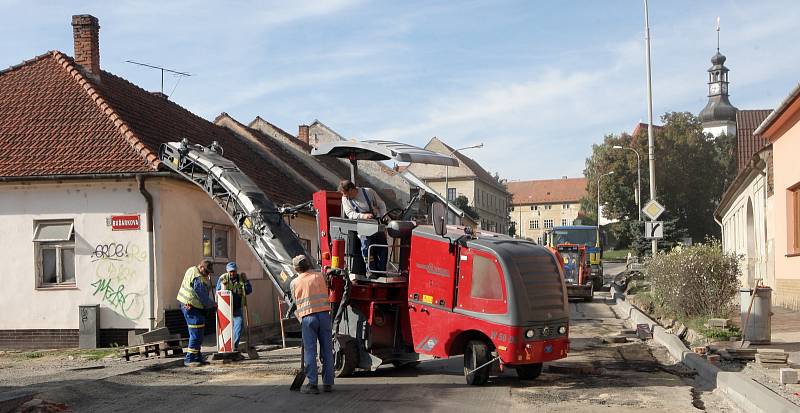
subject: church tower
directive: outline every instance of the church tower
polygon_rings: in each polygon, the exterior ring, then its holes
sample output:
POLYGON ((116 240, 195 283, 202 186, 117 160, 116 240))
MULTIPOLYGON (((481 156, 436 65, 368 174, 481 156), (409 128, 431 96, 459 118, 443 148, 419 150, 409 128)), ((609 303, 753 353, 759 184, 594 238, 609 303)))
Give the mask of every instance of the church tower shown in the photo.
POLYGON ((736 135, 736 114, 739 110, 729 102, 728 75, 729 69, 723 65, 727 58, 719 52, 719 20, 717 26, 717 52, 711 59, 712 67, 708 69, 709 76, 708 81, 708 102, 704 109, 700 112, 699 117, 702 124, 704 133, 711 133, 715 138, 723 134, 732 135, 736 135))

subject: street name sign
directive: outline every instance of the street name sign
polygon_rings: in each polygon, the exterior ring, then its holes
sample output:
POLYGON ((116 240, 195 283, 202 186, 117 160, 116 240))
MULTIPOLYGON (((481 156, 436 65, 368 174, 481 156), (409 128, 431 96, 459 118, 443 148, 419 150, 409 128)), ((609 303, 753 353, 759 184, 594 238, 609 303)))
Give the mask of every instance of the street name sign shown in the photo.
POLYGON ((655 200, 650 200, 643 208, 642 210, 645 214, 651 220, 655 220, 666 210, 663 206, 655 200))
POLYGON ((645 238, 650 239, 663 239, 663 221, 645 221, 645 238))

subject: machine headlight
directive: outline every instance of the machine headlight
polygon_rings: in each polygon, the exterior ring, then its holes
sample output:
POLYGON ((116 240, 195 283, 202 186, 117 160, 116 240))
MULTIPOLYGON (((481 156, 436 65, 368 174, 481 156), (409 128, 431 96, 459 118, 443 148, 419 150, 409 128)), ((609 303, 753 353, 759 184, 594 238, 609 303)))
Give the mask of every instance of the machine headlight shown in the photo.
POLYGON ((532 329, 530 329, 525 332, 526 339, 527 338, 533 338, 535 334, 534 330, 532 329))
POLYGON ((562 334, 562 335, 566 333, 566 329, 567 330, 565 326, 560 326, 558 329, 558 334, 562 334))

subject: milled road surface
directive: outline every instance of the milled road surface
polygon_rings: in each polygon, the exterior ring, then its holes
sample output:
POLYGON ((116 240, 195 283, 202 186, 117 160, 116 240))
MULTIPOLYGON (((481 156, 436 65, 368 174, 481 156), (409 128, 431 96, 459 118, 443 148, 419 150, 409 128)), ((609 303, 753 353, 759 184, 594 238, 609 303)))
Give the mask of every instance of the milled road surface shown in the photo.
POLYGON ((292 372, 299 363, 299 350, 295 348, 261 353, 262 359, 234 364, 196 368, 169 368, 157 371, 142 371, 90 381, 64 381, 55 386, 52 382, 42 388, 41 399, 67 404, 73 411, 132 412, 152 411, 253 412, 276 411, 306 412, 359 411, 423 411, 494 412, 517 411, 580 412, 637 412, 646 409, 651 412, 734 412, 725 401, 695 384, 691 371, 668 360, 665 350, 650 343, 637 340, 619 344, 605 343, 602 337, 617 334, 624 326, 608 304, 607 293, 597 293, 593 303, 571 303, 571 349, 569 358, 547 364, 543 374, 534 381, 519 381, 513 370, 506 371, 481 388, 464 384, 461 358, 426 361, 415 368, 399 369, 385 367, 371 373, 361 373, 351 378, 337 379, 334 393, 315 395, 304 395, 288 390, 292 372))

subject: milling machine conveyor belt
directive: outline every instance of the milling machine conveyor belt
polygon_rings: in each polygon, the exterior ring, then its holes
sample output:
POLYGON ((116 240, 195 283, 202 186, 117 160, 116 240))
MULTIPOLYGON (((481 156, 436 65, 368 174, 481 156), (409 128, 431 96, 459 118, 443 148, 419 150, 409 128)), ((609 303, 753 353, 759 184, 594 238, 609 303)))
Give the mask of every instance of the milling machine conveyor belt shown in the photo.
MULTIPOLYGON (((283 299, 289 301, 291 280, 294 273, 291 262, 293 256, 304 254, 309 258, 313 258, 305 249, 299 237, 285 222, 276 206, 258 186, 231 161, 222 156, 222 148, 215 143, 208 147, 189 144, 185 138, 182 142, 169 142, 161 145, 159 157, 163 164, 203 189, 226 213, 239 230, 240 235, 246 242, 257 257, 267 274, 276 286, 283 299)), ((317 260, 311 259, 312 264, 317 260)))

